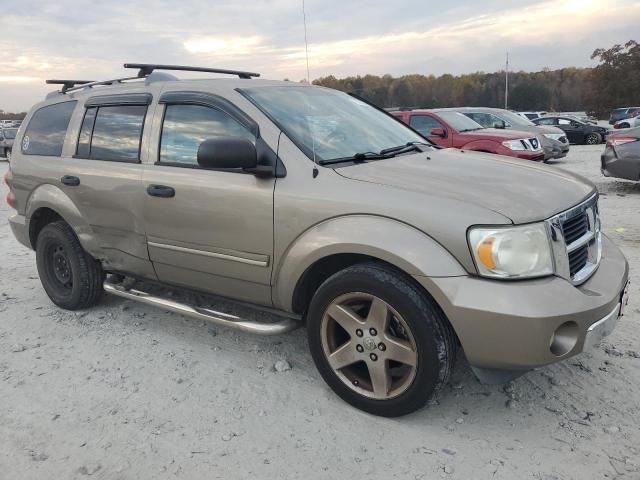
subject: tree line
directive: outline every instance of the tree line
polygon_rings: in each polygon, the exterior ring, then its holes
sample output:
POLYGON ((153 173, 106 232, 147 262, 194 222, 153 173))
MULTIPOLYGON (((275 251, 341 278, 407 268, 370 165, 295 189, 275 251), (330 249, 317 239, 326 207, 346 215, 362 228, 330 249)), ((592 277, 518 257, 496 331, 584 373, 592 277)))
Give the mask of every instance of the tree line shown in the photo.
MULTIPOLYGON (((640 105, 640 44, 632 40, 623 45, 615 45, 608 49, 596 49, 590 57, 599 61, 595 68, 567 68, 534 72, 509 72, 508 108, 516 110, 553 111, 587 111, 604 119, 613 108, 640 105)), ((505 71, 492 73, 480 72, 455 76, 448 74, 438 76, 414 74, 399 77, 367 75, 338 79, 332 75, 314 80, 314 84, 354 93, 381 107, 418 107, 427 108, 469 106, 505 107, 505 71)))

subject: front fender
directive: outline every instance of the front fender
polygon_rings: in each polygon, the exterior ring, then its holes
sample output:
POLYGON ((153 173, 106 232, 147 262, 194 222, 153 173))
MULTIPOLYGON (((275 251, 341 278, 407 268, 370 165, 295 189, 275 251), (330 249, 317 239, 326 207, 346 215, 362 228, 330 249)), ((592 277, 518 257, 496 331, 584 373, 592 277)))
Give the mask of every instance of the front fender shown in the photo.
POLYGON ((25 210, 26 224, 28 229, 33 214, 41 208, 49 208, 59 215, 72 227, 84 249, 92 255, 97 258, 99 257, 100 247, 94 232, 90 226, 83 217, 74 202, 59 188, 51 184, 43 184, 36 188, 28 198, 25 210))
POLYGON ((445 248, 423 232, 407 224, 385 217, 366 215, 347 215, 326 220, 308 229, 295 240, 284 253, 274 272, 274 285, 273 298, 276 306, 291 312, 294 291, 298 281, 309 267, 319 260, 332 255, 341 254, 362 254, 382 260, 393 265, 411 275, 434 277, 445 277, 467 275, 466 271, 445 248))

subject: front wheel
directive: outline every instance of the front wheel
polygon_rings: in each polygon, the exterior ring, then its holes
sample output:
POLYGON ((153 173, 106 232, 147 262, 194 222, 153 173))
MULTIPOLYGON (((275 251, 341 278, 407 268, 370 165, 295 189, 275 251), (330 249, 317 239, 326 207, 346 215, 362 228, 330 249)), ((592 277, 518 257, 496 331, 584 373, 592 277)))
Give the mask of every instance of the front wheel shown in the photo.
POLYGON ((597 133, 593 132, 593 133, 588 134, 586 138, 585 139, 585 144, 590 145, 596 145, 601 143, 601 141, 602 137, 597 133))
POLYGON ((104 276, 100 263, 88 254, 82 247, 72 228, 62 220, 46 225, 38 235, 36 246, 36 259, 38 272, 43 286, 50 299, 61 308, 72 310, 87 308, 97 303, 102 293, 102 287, 104 276))
POLYGON ((326 382, 343 400, 360 409, 376 415, 391 417, 407 414, 424 406, 432 394, 448 380, 455 357, 454 335, 445 317, 433 300, 407 277, 384 265, 369 263, 354 266, 334 274, 321 285, 311 302, 307 316, 309 345, 314 362, 326 382))

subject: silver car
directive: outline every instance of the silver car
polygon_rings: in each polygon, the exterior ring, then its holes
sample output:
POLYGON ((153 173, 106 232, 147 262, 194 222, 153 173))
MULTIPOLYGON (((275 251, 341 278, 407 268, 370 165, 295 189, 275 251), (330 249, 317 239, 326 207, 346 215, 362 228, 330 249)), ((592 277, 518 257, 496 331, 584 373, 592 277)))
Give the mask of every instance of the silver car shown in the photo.
POLYGON ((325 381, 342 399, 367 412, 387 416, 403 415, 424 406, 432 393, 447 384, 459 348, 483 382, 505 382, 533 368, 563 360, 588 349, 613 330, 627 300, 628 263, 622 253, 600 229, 597 187, 579 176, 530 162, 480 152, 436 147, 398 120, 361 100, 335 90, 289 82, 252 79, 257 73, 138 64, 139 76, 78 86, 74 80, 31 109, 17 135, 15 153, 5 181, 9 187, 10 225, 18 241, 32 249, 43 288, 54 304, 73 311, 98 305, 103 292, 255 334, 283 334, 298 326, 306 326, 310 353, 325 381), (153 71, 182 69, 231 74, 241 78, 183 80, 153 71), (242 309, 216 310, 219 295, 269 314, 244 316, 242 309))
POLYGON ((10 162, 13 145, 17 132, 18 128, 0 128, 0 153, 10 162))
POLYGON ((566 135, 561 129, 554 127, 536 125, 528 119, 508 110, 495 108, 481 107, 466 107, 454 109, 471 118, 478 123, 487 128, 500 128, 515 129, 535 133, 540 140, 545 153, 545 162, 551 159, 561 158, 566 156, 570 147, 566 135))

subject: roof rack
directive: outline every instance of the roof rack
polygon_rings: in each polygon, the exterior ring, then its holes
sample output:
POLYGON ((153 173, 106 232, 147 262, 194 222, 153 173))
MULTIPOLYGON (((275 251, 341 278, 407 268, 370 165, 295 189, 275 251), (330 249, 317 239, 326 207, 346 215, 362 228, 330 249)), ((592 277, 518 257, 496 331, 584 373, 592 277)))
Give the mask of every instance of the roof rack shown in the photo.
POLYGON ((72 80, 50 79, 46 80, 46 84, 63 85, 61 91, 63 93, 64 93, 71 88, 77 85, 82 85, 89 84, 95 82, 92 80, 72 80))
POLYGON ((236 75, 240 78, 249 79, 252 77, 260 77, 259 73, 234 70, 186 66, 172 65, 150 64, 125 63, 123 68, 139 69, 138 76, 140 78, 148 76, 155 70, 191 71, 198 72, 216 73, 225 74, 236 75))

